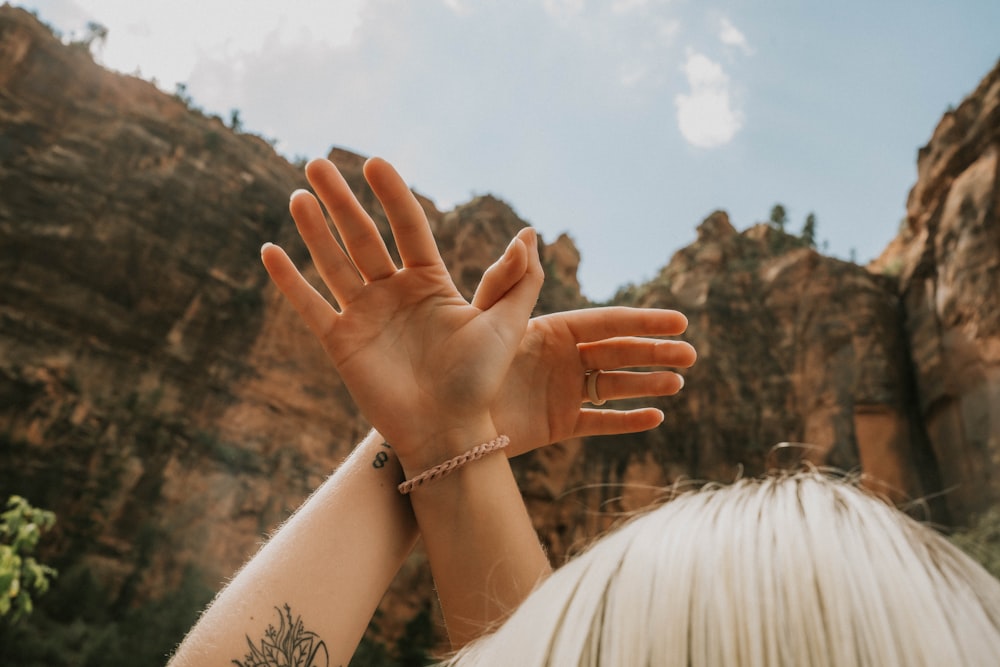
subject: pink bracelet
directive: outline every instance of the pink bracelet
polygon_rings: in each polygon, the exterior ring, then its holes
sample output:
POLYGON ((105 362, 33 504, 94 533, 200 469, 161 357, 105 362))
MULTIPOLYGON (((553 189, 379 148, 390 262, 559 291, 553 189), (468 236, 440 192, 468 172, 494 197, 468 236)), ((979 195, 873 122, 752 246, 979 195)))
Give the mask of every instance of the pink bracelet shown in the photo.
POLYGON ((483 443, 464 453, 426 470, 414 477, 399 484, 397 488, 399 492, 404 495, 408 494, 415 488, 425 483, 441 478, 456 469, 468 463, 479 459, 490 453, 504 448, 509 445, 510 441, 507 435, 501 435, 493 440, 483 443))

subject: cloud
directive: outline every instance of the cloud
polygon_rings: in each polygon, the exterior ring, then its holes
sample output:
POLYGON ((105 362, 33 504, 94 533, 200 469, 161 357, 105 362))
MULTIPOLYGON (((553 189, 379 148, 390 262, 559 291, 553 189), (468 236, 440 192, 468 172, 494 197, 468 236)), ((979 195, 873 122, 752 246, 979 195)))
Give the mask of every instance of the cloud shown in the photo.
POLYGON ((702 54, 690 50, 682 68, 690 88, 690 93, 680 93, 675 98, 679 130, 686 141, 693 146, 700 148, 715 148, 729 143, 743 126, 742 112, 735 107, 730 90, 730 80, 720 65, 702 54))
POLYGON ((723 16, 720 20, 720 28, 718 36, 719 40, 724 44, 738 49, 747 55, 752 55, 753 50, 745 36, 735 25, 731 23, 727 17, 723 16))
POLYGON ((471 8, 466 4, 465 0, 443 0, 445 6, 457 14, 462 15, 466 15, 471 12, 471 8))
POLYGON ((175 82, 186 81, 199 60, 205 58, 234 58, 259 51, 270 39, 285 42, 315 41, 333 46, 348 44, 360 24, 366 0, 343 0, 333 3, 322 0, 288 0, 278 3, 268 0, 243 0, 237 9, 229 3, 206 2, 202 0, 151 0, 144 2, 129 0, 59 0, 48 5, 39 3, 45 18, 59 22, 69 20, 77 25, 65 25, 71 31, 80 31, 85 20, 94 20, 109 27, 109 35, 101 59, 106 66, 129 73, 139 71, 146 77, 155 78, 169 90, 175 82))
POLYGON ((543 0, 543 6, 546 12, 555 19, 568 19, 580 15, 584 9, 584 0, 543 0))
POLYGON ((646 6, 648 0, 615 0, 612 4, 611 9, 613 13, 626 13, 636 9, 642 8, 646 6))

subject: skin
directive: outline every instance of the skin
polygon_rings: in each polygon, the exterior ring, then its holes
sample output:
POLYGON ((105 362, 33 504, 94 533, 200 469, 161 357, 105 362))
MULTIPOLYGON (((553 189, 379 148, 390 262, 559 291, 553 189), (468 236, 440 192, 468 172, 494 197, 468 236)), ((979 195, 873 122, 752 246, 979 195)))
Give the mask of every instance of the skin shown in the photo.
POLYGON ((687 319, 673 311, 605 307, 529 319, 543 279, 534 230, 523 229, 486 273, 471 303, 453 285, 421 208, 401 177, 384 160, 372 159, 365 164, 365 176, 388 216, 403 266, 396 267, 376 228, 332 163, 316 159, 305 170, 316 195, 297 190, 290 199, 291 215, 334 302, 329 302, 303 278, 282 248, 267 243, 260 254, 270 277, 321 343, 365 418, 392 444, 389 449, 376 436, 368 437, 224 589, 178 650, 172 665, 228 664, 241 658, 280 606, 287 604, 322 641, 332 664, 347 664, 377 604, 421 532, 453 645, 458 648, 501 619, 550 571, 504 455, 488 455, 402 497, 395 484, 503 433, 511 438, 508 457, 571 437, 631 432, 656 427, 664 416, 656 409, 617 410, 586 407, 585 370, 655 367, 654 371, 615 370, 601 375, 597 392, 606 399, 669 395, 682 388, 682 378, 666 368, 690 366, 696 355, 690 344, 650 337, 682 334, 687 319), (323 213, 324 206, 334 223, 332 231, 323 213))

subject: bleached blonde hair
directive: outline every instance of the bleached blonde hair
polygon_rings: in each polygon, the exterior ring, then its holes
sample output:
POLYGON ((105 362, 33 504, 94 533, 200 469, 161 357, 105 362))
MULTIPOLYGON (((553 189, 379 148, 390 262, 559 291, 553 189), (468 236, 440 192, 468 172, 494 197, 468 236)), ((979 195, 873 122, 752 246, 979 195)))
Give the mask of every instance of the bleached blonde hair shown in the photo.
POLYGON ((813 470, 701 489, 684 494, 622 525, 550 575, 496 631, 472 643, 446 664, 475 666, 736 667, 973 666, 1000 664, 1000 583, 942 536, 853 484, 813 470))

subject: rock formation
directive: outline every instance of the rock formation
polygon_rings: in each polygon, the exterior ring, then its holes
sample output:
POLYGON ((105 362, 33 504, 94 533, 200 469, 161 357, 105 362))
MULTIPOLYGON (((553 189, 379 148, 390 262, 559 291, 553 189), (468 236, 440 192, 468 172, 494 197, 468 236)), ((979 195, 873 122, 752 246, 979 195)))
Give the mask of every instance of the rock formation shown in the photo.
POLYGON ((1000 301, 1000 63, 965 101, 945 115, 918 157, 918 179, 909 196, 904 229, 872 268, 897 274, 905 329, 910 346, 920 414, 939 464, 944 498, 957 518, 981 512, 1000 501, 1000 301))
MULTIPOLYGON (((64 45, 27 13, 4 5, 0 15, 0 498, 16 492, 57 513, 60 523, 45 555, 64 573, 38 613, 53 646, 83 624, 88 636, 141 635, 146 618, 166 651, 193 619, 198 607, 348 452, 367 429, 318 345, 271 286, 255 257, 263 240, 282 243, 301 267, 309 264, 285 209, 288 193, 305 184, 301 174, 259 137, 239 133, 145 81, 104 71, 81 46, 64 45)), ((729 480, 798 458, 867 473, 871 483, 898 500, 933 498, 921 511, 938 521, 959 523, 998 500, 998 422, 991 409, 999 400, 998 157, 1000 77, 995 69, 974 94, 944 120, 921 155, 905 231, 870 270, 823 256, 792 237, 762 225, 738 233, 722 211, 702 222, 697 242, 677 252, 653 282, 621 291, 617 303, 681 308, 692 320, 688 336, 701 354, 682 395, 657 402, 667 415, 666 427, 647 434, 558 444, 517 460, 514 466, 540 535, 557 561, 618 516, 658 498, 660 487, 682 479, 729 480)), ((421 197, 456 283, 467 296, 523 221, 503 202, 485 195, 445 213, 421 197)), ((387 596, 376 621, 378 637, 392 641, 407 632, 407 621, 427 613, 433 590, 417 551, 387 596)), ((548 277, 537 310, 542 313, 586 305, 575 277, 580 255, 566 236, 541 246, 548 277)), ((385 217, 360 174, 364 158, 335 148, 333 158, 388 239, 385 217)), ((99 649, 78 637, 49 650, 48 665, 69 654, 78 664, 99 649)))

